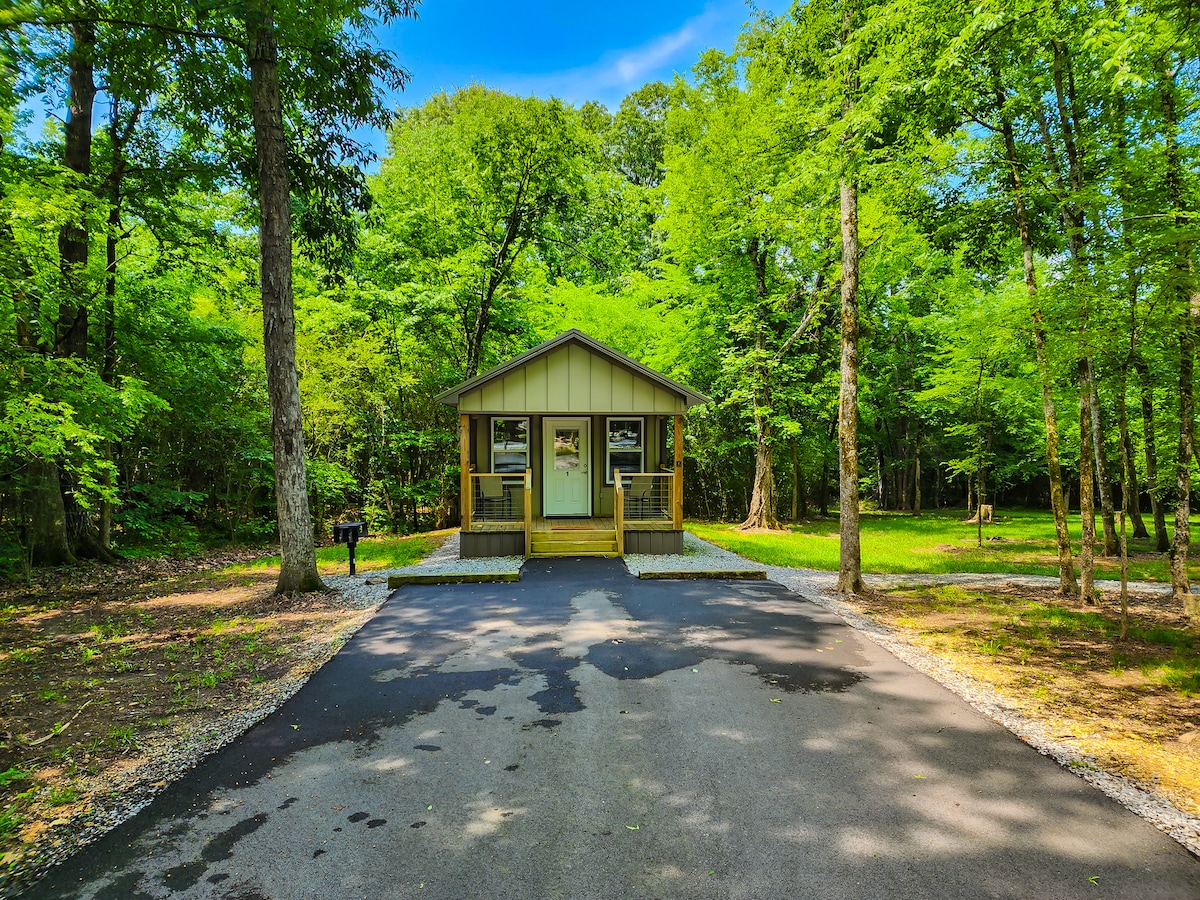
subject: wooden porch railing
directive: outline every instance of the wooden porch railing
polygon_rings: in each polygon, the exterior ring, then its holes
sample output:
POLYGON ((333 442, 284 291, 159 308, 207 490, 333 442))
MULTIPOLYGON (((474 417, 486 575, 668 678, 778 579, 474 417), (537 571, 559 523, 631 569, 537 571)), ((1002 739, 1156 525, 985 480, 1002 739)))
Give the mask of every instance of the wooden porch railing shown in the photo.
POLYGON ((615 505, 616 514, 626 527, 634 527, 636 523, 670 524, 678 530, 683 526, 677 515, 675 473, 622 473, 616 472, 613 479, 618 487, 615 505))
POLYGON ((525 517, 521 502, 522 482, 515 479, 522 478, 511 474, 481 473, 469 472, 467 481, 470 501, 466 508, 467 516, 463 524, 463 531, 470 531, 472 524, 490 522, 521 522, 525 517))

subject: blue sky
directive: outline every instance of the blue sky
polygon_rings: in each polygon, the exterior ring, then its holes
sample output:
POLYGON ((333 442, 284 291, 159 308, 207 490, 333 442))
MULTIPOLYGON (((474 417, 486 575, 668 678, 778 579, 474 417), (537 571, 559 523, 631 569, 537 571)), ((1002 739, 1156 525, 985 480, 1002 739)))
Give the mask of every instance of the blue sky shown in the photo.
MULTIPOLYGON (((729 50, 752 10, 745 0, 608 0, 602 3, 556 0, 423 0, 418 19, 394 23, 380 37, 412 75, 412 82, 396 102, 402 106, 418 104, 432 94, 477 82, 518 95, 556 96, 574 105, 596 99, 614 111, 628 92, 651 80, 670 80, 676 72, 687 74, 702 51, 711 47, 729 50)), ((757 8, 780 13, 790 7, 790 0, 752 0, 757 8)))
MULTIPOLYGON (((377 33, 379 38, 413 77, 406 90, 393 99, 397 106, 417 105, 436 92, 478 83, 519 95, 555 96, 575 106, 594 99, 615 112, 625 94, 652 80, 670 81, 676 73, 687 75, 704 49, 731 50, 742 27, 756 8, 779 14, 791 7, 791 0, 613 0, 598 3, 568 0, 421 0, 418 18, 398 21, 377 33)), ((28 134, 40 133, 47 113, 37 103, 26 105, 34 116, 28 134)), ((359 132, 380 156, 387 152, 385 135, 359 132)))

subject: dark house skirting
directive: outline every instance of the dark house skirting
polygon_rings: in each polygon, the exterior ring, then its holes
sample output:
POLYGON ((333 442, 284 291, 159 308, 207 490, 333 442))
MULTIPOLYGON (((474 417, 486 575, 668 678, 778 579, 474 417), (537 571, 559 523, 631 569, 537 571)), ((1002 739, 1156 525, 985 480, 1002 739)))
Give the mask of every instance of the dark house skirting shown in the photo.
POLYGON ((683 531, 625 531, 624 550, 626 554, 683 554, 683 531))
MULTIPOLYGON (((525 556, 524 532, 474 532, 461 534, 460 558, 480 558, 502 556, 525 556)), ((679 531, 626 531, 624 552, 642 554, 681 554, 683 550, 683 533, 679 531)))
POLYGON ((516 532, 473 532, 460 534, 460 558, 478 558, 504 556, 525 556, 525 536, 523 531, 516 532))

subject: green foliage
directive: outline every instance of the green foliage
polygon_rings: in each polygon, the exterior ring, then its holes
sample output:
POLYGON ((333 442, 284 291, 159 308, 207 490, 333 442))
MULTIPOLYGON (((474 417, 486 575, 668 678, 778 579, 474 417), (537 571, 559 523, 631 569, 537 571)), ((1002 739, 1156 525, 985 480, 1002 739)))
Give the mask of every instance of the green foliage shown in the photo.
MULTIPOLYGON (((924 513, 918 518, 896 513, 863 513, 861 520, 862 563, 864 572, 907 574, 1006 573, 1057 576, 1054 551, 1054 524, 1050 512, 1020 510, 1001 513, 993 524, 984 526, 983 548, 975 547, 975 527, 964 523, 965 513, 924 513)), ((724 525, 689 522, 686 527, 696 535, 763 564, 834 571, 838 569, 838 521, 834 519, 817 519, 793 525, 781 533, 761 534, 734 532, 724 525)), ((1139 554, 1130 560, 1130 579, 1169 582, 1168 561, 1153 553, 1152 539, 1130 541, 1130 552, 1139 554)), ((1119 578, 1119 559, 1097 559, 1097 578, 1119 578)), ((1200 564, 1192 564, 1193 575, 1200 576, 1200 564)))
MULTIPOLYGON (((1178 4, 1063 6, 988 1, 970 9, 938 0, 797 3, 786 15, 754 14, 735 47, 703 53, 689 78, 637 88, 613 111, 469 86, 390 116, 379 87, 399 87, 404 75, 369 36, 375 21, 411 14, 410 2, 275 4, 296 227, 295 305, 310 496, 317 532, 348 516, 398 534, 454 524, 458 502, 457 420, 438 392, 573 326, 715 399, 687 416, 685 497, 690 513, 717 520, 746 516, 760 453, 778 484, 777 513, 835 501, 840 258, 838 183, 851 178, 860 193, 860 469, 863 497, 874 509, 897 510, 958 504, 980 474, 998 507, 1047 504, 1041 377, 1057 405, 1064 466, 1078 464, 1078 360, 1095 361, 1110 482, 1120 481, 1117 422, 1124 421, 1143 488, 1171 502, 1180 429, 1181 321, 1199 269, 1196 30, 1178 4), (388 128, 389 153, 376 175, 366 177, 356 127, 388 128), (1015 219, 1018 198, 1028 214, 1031 294, 1015 219), (1035 365, 1033 316, 1046 336, 1046 371, 1035 365), (1157 452, 1156 482, 1146 484, 1146 451, 1157 452), (1141 422, 1142 373, 1153 424, 1141 422)), ((0 570, 24 572, 35 530, 34 504, 55 479, 75 521, 102 528, 117 551, 188 553, 217 540, 266 542, 274 536, 272 456, 261 338, 245 37, 249 6, 180 10, 122 7, 118 29, 100 3, 91 52, 112 106, 95 111, 89 176, 68 165, 60 80, 76 57, 52 3, 12 11, 0 106, 0 570), (67 228, 85 232, 89 258, 66 278, 58 243, 67 228), (23 132, 20 102, 58 104, 41 136, 23 132), (87 307, 86 352, 66 352, 67 314, 87 307), (201 51, 179 55, 175 28, 195 29, 201 51)))

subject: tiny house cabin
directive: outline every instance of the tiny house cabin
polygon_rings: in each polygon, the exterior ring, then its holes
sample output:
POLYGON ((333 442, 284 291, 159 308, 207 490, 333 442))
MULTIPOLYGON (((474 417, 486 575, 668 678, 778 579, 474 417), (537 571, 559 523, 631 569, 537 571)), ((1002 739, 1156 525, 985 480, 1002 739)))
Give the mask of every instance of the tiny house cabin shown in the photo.
POLYGON ((438 400, 457 407, 460 415, 461 500, 462 512, 461 556, 468 557, 507 555, 558 556, 682 552, 683 466, 683 415, 687 408, 709 399, 573 329, 439 395, 438 400))

